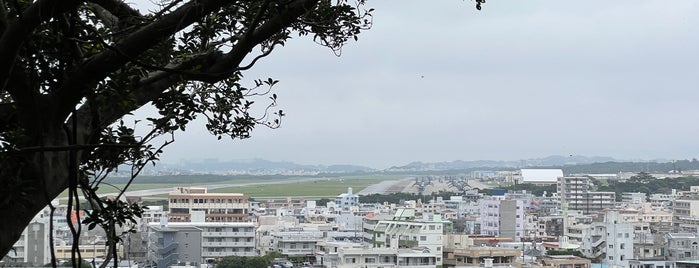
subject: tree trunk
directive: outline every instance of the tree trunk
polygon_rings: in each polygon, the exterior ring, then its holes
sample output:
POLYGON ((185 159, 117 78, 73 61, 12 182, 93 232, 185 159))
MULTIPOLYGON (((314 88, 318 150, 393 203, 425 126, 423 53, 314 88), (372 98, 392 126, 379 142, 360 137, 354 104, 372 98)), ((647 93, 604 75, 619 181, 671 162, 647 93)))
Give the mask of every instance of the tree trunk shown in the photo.
MULTIPOLYGON (((0 173, 3 193, 0 199, 0 229, 2 233, 0 237, 0 256, 5 256, 11 251, 14 244, 20 237, 25 228, 37 214, 62 192, 68 187, 69 155, 68 151, 46 151, 28 153, 24 155, 15 155, 4 157, 0 162, 0 173)), ((64 146, 68 145, 65 134, 61 131, 53 134, 43 133, 46 140, 46 147, 55 146, 64 146)))

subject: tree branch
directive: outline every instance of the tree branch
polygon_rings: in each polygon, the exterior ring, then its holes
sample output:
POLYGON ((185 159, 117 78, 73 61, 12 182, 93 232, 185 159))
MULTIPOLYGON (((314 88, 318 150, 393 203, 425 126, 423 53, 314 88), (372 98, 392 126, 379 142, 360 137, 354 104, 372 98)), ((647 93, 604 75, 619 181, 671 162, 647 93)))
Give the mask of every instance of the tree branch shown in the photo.
MULTIPOLYGON (((55 0, 38 0, 23 12, 20 17, 10 22, 0 38, 0 61, 0 85, 5 85, 15 65, 15 60, 20 47, 32 32, 42 23, 48 21, 53 18, 70 10, 74 10, 82 1, 76 0, 54 1, 55 0)), ((23 101, 19 89, 2 87, 0 90, 7 90, 13 97, 17 101, 23 101)))
POLYGON ((106 50, 92 57, 72 73, 54 94, 57 100, 58 109, 57 113, 59 117, 65 118, 69 115, 71 110, 83 98, 87 91, 92 89, 98 82, 106 78, 108 74, 117 70, 132 59, 137 57, 157 44, 169 38, 176 33, 198 20, 204 15, 218 9, 229 2, 216 0, 202 0, 200 1, 192 1, 165 15, 160 19, 149 24, 124 37, 114 46, 119 52, 112 50, 106 50))
POLYGON ((219 75, 218 80, 210 80, 202 79, 202 81, 211 82, 219 81, 229 76, 236 71, 242 61, 249 52, 257 45, 281 30, 289 26, 296 21, 298 17, 304 14, 313 8, 318 2, 318 0, 296 0, 289 3, 284 13, 280 13, 268 20, 257 28, 248 36, 243 37, 230 52, 223 56, 217 63, 206 71, 213 75, 219 75))

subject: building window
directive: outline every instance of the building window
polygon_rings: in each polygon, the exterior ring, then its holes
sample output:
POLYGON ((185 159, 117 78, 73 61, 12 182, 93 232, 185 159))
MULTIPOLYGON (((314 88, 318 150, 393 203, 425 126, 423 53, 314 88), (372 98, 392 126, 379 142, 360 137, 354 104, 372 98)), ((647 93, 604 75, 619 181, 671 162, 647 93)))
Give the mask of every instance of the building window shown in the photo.
POLYGON ((420 236, 420 241, 426 241, 426 236, 420 236))

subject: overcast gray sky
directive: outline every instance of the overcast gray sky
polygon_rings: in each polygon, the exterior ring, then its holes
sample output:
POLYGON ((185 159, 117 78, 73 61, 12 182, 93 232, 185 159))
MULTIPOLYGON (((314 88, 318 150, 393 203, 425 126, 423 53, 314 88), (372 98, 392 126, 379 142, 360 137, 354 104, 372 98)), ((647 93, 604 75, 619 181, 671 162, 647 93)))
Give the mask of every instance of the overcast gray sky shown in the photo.
POLYGON ((559 155, 609 156, 624 159, 683 159, 697 156, 699 125, 699 0, 552 1, 490 0, 477 12, 471 0, 416 1, 412 0, 368 1, 368 6, 375 8, 373 28, 345 47, 341 57, 335 57, 329 49, 316 45, 307 38, 297 38, 262 61, 245 75, 248 79, 272 77, 281 81, 276 87, 280 106, 287 114, 280 129, 272 130, 259 127, 250 140, 218 141, 202 128, 189 127, 187 132, 178 134, 176 143, 167 148, 162 161, 172 163, 185 159, 217 158, 221 160, 260 158, 310 164, 358 164, 378 168, 400 165, 413 161, 491 160, 511 160, 559 155))

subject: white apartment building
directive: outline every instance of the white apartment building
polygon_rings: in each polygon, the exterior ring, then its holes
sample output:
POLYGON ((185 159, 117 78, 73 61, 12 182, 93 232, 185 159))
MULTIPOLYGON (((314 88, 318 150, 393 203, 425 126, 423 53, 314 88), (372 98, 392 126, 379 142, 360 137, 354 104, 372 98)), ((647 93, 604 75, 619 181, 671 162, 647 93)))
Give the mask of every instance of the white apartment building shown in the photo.
POLYGON ((436 216, 430 221, 386 220, 379 221, 374 228, 372 242, 375 248, 407 248, 424 247, 435 257, 436 265, 442 265, 442 261, 444 224, 440 217, 436 216))
POLYGON ((344 268, 369 267, 398 268, 433 268, 439 266, 436 254, 425 248, 400 248, 396 247, 378 248, 365 247, 357 243, 333 242, 321 242, 316 247, 316 258, 315 265, 319 265, 323 267, 344 268))
POLYGON ((481 200, 480 209, 480 234, 504 237, 509 237, 516 241, 520 241, 524 235, 525 227, 525 222, 524 211, 525 202, 520 199, 516 200, 508 199, 504 196, 493 196, 481 200))
POLYGON ((339 195, 335 198, 335 202, 339 207, 341 211, 350 211, 350 208, 354 206, 358 206, 359 204, 359 196, 355 194, 353 194, 352 188, 348 187, 347 193, 343 193, 339 195))
POLYGON ((645 193, 637 192, 624 192, 626 193, 622 193, 622 202, 633 205, 640 205, 645 202, 646 202, 646 195, 645 193))
POLYGON ((458 218, 462 218, 471 215, 480 215, 480 209, 479 200, 471 200, 465 199, 461 196, 451 196, 448 200, 444 200, 444 208, 454 211, 457 215, 458 218))
POLYGON ((608 211, 603 222, 593 222, 589 227, 581 246, 581 252, 587 257, 599 260, 603 264, 625 267, 629 266, 629 260, 633 258, 634 232, 634 226, 630 223, 622 223, 618 211, 608 211))
POLYGON ((671 209, 672 206, 675 199, 679 198, 679 196, 676 189, 672 189, 672 192, 669 194, 655 193, 650 195, 648 199, 654 208, 659 209, 671 209))
POLYGON ((169 193, 169 221, 174 222, 187 222, 191 221, 193 212, 201 211, 205 213, 205 222, 244 222, 248 220, 248 215, 250 208, 249 200, 248 196, 238 193, 208 193, 206 188, 192 187, 177 187, 169 193))
POLYGON ((305 230, 300 227, 295 228, 289 228, 285 231, 279 232, 274 232, 271 234, 272 238, 271 247, 272 250, 280 253, 285 257, 305 257, 314 254, 316 243, 324 241, 324 232, 317 230, 305 230))
POLYGON ((696 232, 699 227, 699 199, 676 199, 672 207, 673 215, 673 226, 678 227, 685 232, 696 232))

